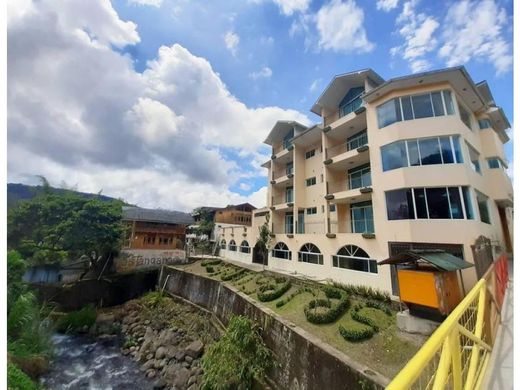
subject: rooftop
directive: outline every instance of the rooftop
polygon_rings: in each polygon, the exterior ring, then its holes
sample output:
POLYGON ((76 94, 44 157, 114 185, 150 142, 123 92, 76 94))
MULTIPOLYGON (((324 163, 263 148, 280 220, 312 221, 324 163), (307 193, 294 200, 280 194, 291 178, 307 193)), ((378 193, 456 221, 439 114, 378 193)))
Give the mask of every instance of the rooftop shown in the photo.
POLYGON ((158 209, 150 209, 135 207, 131 207, 123 206, 123 220, 132 221, 139 221, 154 222, 184 225, 189 225, 195 222, 194 221, 191 215, 183 212, 158 209))

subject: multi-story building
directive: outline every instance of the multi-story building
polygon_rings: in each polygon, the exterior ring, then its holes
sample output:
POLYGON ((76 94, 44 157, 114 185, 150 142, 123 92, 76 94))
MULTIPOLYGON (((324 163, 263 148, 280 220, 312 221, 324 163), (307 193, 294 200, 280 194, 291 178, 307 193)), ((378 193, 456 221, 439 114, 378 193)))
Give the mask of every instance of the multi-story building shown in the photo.
MULTIPOLYGON (((257 210, 255 216, 269 212, 274 244, 268 259, 268 268, 300 273, 320 280, 329 278, 346 283, 361 284, 397 293, 395 270, 388 266, 378 266, 377 262, 407 249, 441 249, 473 263, 472 246, 480 235, 489 238, 499 250, 512 251, 511 212, 513 204, 513 189, 506 171, 507 167, 503 146, 509 139, 505 131, 511 126, 502 109, 497 106, 486 81, 475 84, 463 66, 396 78, 386 81, 370 69, 335 76, 310 110, 321 117, 321 123, 308 128, 298 122, 278 121, 264 141, 273 148, 272 158, 263 165, 268 169, 268 210, 257 210)), ((468 287, 476 281, 475 268, 463 270, 464 284, 468 287)), ((223 232, 223 256, 230 252, 229 242, 236 244, 229 232, 223 232)), ((249 241, 256 241, 257 226, 264 219, 254 217, 249 241)), ((243 261, 252 261, 252 255, 241 257, 243 261)))

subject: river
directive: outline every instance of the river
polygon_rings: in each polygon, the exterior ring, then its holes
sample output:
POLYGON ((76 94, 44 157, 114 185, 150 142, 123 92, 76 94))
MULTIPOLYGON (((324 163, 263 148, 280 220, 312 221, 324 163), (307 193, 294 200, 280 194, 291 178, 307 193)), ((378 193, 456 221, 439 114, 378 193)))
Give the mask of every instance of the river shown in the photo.
POLYGON ((53 390, 68 389, 117 390, 132 389, 153 389, 153 382, 145 377, 144 372, 139 371, 139 365, 129 357, 123 356, 120 352, 121 339, 116 336, 97 338, 87 336, 65 335, 57 334, 53 336, 54 350, 54 356, 51 362, 50 371, 41 378, 41 383, 45 388, 53 390))

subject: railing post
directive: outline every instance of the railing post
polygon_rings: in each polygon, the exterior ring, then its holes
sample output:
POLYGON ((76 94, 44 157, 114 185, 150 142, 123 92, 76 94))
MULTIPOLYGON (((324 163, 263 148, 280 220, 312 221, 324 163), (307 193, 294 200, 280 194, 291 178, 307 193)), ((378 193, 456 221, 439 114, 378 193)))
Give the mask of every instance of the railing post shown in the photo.
POLYGON ((462 390, 462 365, 461 360, 460 339, 460 335, 457 327, 451 333, 449 337, 449 342, 452 353, 451 352, 452 362, 452 367, 453 389, 456 390, 462 390))
MULTIPOLYGON (((474 343, 472 349, 469 366, 464 389, 467 390, 473 390, 476 377, 480 352, 480 346, 474 343)), ((474 335, 481 340, 484 318, 485 305, 486 295, 486 285, 485 283, 481 285, 480 290, 478 303, 477 310, 477 315, 474 335)))

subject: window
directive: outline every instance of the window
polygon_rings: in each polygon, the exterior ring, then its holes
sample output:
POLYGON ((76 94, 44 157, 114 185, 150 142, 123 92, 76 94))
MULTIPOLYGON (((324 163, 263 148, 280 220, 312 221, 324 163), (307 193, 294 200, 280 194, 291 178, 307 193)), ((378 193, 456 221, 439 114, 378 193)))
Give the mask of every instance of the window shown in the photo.
POLYGON ((237 249, 236 242, 234 240, 230 240, 228 248, 231 251, 236 251, 237 249))
POLYGON ((293 188, 292 186, 290 187, 286 187, 285 192, 285 202, 288 203, 292 203, 293 201, 293 197, 294 191, 293 193, 293 188))
POLYGON ((315 244, 307 243, 300 248, 300 250, 298 253, 298 262, 304 262, 323 265, 323 256, 319 248, 314 245, 315 244))
POLYGON ((480 129, 484 129, 491 128, 491 121, 488 119, 479 119, 478 121, 479 127, 480 129))
POLYGON ((349 188, 354 189, 364 187, 371 186, 370 164, 366 164, 349 170, 348 172, 349 188))
POLYGON ((315 207, 311 207, 313 208, 307 208, 306 211, 307 215, 312 215, 317 214, 317 208, 315 207))
POLYGON ((500 158, 494 157, 488 159, 488 165, 490 169, 498 169, 505 168, 505 166, 501 160, 500 158))
POLYGON ((290 260, 292 259, 291 252, 285 243, 282 242, 278 242, 275 246, 272 251, 272 256, 279 259, 283 259, 290 260))
POLYGON ((365 272, 378 273, 377 268, 377 261, 370 259, 368 254, 360 248, 354 245, 346 245, 339 250, 338 250, 337 254, 332 256, 333 267, 348 269, 365 272))
POLYGON ((460 112, 460 117, 463 123, 471 130, 472 130, 471 121, 471 117, 470 113, 466 110, 464 106, 459 103, 458 102, 459 114, 460 112))
POLYGON ((394 190, 386 192, 386 199, 388 220, 410 219, 473 219, 470 196, 468 187, 436 187, 434 188, 419 188, 394 190))
POLYGON ((308 159, 314 156, 315 156, 315 149, 313 149, 311 150, 306 152, 305 155, 305 159, 308 159))
POLYGON ((393 123, 403 120, 410 120, 438 116, 450 115, 454 114, 453 103, 450 90, 444 90, 423 94, 404 96, 393 99, 384 103, 377 107, 377 112, 379 128, 385 127, 393 123))
POLYGON ((356 110, 361 106, 362 102, 361 96, 364 92, 364 87, 362 86, 360 87, 356 87, 350 89, 342 100, 339 105, 339 117, 342 117, 356 110))
POLYGON ((293 172, 293 162, 290 162, 286 164, 286 175, 292 174, 293 172))
POLYGON ((366 129, 348 138, 347 139, 347 149, 348 151, 356 149, 367 144, 368 144, 368 140, 367 133, 366 129))
POLYGON ((351 204, 350 208, 351 218, 351 227, 352 233, 374 233, 373 210, 371 201, 366 201, 368 202, 363 202, 351 204))
POLYGON ((316 177, 313 177, 306 179, 306 187, 311 186, 316 184, 316 177))
POLYGON ((405 167, 412 166, 459 163, 463 162, 460 146, 459 136, 447 136, 443 137, 413 139, 405 141, 399 141, 386 145, 381 148, 383 167, 384 171, 405 167))
POLYGON ((491 224, 488 206, 488 197, 482 193, 476 190, 475 190, 477 197, 477 202, 481 221, 485 223, 491 224))
POLYGON ((481 169, 479 159, 479 154, 472 146, 467 143, 466 142, 469 151, 471 166, 474 171, 480 174, 481 174, 481 169))
POLYGON ((251 253, 251 249, 247 241, 245 240, 241 242, 240 248, 240 252, 243 253, 251 253))
POLYGON ((329 209, 330 212, 336 212, 336 205, 334 204, 330 204, 329 209))
POLYGON ((287 133, 283 140, 283 148, 286 149, 292 146, 292 139, 294 136, 294 129, 291 130, 291 131, 287 133))
POLYGON ((294 217, 292 212, 287 212, 285 215, 285 234, 293 234, 294 230, 294 217))

